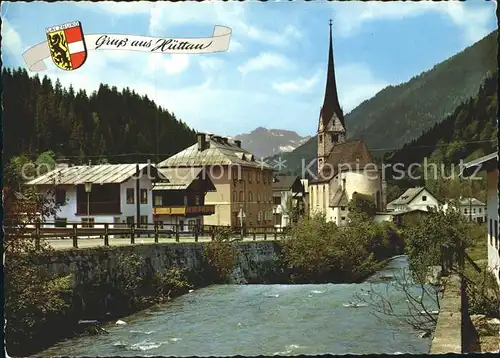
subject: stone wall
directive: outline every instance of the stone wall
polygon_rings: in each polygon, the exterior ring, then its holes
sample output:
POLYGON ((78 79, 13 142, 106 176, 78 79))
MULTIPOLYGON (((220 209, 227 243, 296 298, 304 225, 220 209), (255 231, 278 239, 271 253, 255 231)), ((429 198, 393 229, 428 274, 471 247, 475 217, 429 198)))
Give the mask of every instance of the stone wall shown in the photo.
POLYGON ((462 349, 463 343, 462 338, 463 330, 462 319, 463 321, 462 309, 468 309, 462 303, 461 281, 459 275, 451 275, 446 282, 445 289, 440 304, 440 309, 438 318, 431 345, 430 354, 462 353, 462 349))
MULTIPOLYGON (((138 254, 144 258, 147 267, 156 271, 176 266, 198 271, 202 270, 204 262, 203 253, 204 243, 170 243, 166 244, 149 244, 141 245, 59 250, 40 258, 40 264, 47 273, 56 274, 60 276, 74 274, 74 285, 91 281, 98 269, 106 269, 113 276, 117 255, 121 254, 132 253, 138 254)), ((255 242, 235 243, 234 245, 238 248, 239 254, 238 262, 230 279, 230 283, 266 283, 277 280, 280 275, 280 266, 279 255, 281 247, 278 242, 270 241, 264 242, 255 242)))

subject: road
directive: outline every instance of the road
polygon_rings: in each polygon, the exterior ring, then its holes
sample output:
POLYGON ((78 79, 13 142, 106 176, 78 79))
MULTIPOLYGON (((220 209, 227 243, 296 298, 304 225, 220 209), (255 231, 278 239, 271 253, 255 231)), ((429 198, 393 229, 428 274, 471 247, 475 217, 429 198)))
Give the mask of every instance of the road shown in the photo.
MULTIPOLYGON (((49 243, 52 248, 59 250, 69 249, 73 248, 73 243, 72 239, 43 239, 44 242, 49 243)), ((104 246, 104 238, 78 238, 78 248, 87 248, 104 246)), ((130 238, 113 238, 109 237, 109 246, 124 246, 131 245, 130 238)), ((154 237, 135 237, 135 244, 154 244, 154 237)), ((179 243, 189 243, 195 242, 194 237, 179 237, 179 243)), ((160 237, 158 241, 161 243, 176 243, 175 237, 169 238, 162 238, 160 237)), ((198 242, 210 242, 212 238, 206 237, 199 237, 198 242)), ((250 242, 254 241, 252 236, 246 237, 241 241, 246 242, 250 242)), ((256 241, 264 241, 263 235, 261 236, 256 236, 256 241)), ((275 240, 272 234, 267 236, 267 241, 275 240)))

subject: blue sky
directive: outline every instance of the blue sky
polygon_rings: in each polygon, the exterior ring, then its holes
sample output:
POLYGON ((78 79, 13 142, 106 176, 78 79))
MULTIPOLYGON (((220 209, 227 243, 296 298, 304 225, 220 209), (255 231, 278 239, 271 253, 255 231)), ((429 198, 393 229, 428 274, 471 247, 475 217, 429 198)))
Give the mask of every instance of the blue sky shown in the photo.
POLYGON ((25 66, 21 53, 45 39, 45 28, 79 19, 85 33, 116 33, 162 37, 209 37, 215 25, 229 26, 233 31, 229 51, 202 55, 151 54, 143 52, 111 51, 91 51, 84 66, 78 70, 67 72, 57 69, 49 59, 45 60, 48 70, 39 74, 61 79, 62 85, 94 91, 101 82, 121 88, 128 86, 141 94, 146 94, 195 129, 230 136, 249 131, 259 126, 293 130, 302 135, 314 135, 325 88, 329 30, 328 19, 333 18, 334 53, 340 101, 346 113, 388 85, 404 82, 469 46, 497 28, 494 2, 471 0, 465 2, 289 2, 218 2, 166 3, 140 2, 118 3, 110 2, 2 3, 2 55, 5 67, 25 66))

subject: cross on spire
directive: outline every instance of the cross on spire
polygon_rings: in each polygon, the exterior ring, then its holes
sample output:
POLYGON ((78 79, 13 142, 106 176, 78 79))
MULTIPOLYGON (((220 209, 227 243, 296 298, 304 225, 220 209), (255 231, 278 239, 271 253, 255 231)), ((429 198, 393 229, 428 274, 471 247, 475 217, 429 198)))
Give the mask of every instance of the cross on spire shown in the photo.
POLYGON ((331 20, 330 18, 329 23, 330 29, 332 25, 332 18, 331 20))

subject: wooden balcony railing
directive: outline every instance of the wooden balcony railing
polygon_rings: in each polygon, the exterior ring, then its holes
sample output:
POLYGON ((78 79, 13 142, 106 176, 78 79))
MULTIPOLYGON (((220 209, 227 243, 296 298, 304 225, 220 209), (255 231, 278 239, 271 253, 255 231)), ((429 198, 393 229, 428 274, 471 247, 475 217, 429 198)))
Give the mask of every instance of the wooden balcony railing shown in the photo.
POLYGON ((211 215, 215 213, 215 205, 205 205, 201 206, 157 206, 153 207, 153 215, 187 215, 191 214, 206 215, 211 215))

